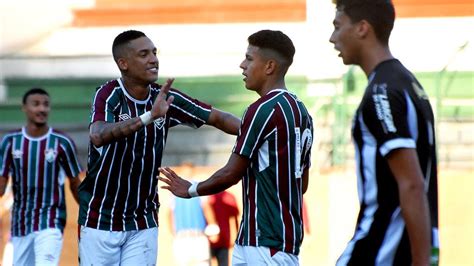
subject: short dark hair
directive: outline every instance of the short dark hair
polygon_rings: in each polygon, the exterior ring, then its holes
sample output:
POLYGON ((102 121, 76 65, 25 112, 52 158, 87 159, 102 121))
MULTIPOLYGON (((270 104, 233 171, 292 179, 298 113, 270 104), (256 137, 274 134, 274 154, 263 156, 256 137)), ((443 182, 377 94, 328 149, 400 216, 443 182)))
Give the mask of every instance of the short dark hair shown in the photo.
POLYGON ((49 97, 49 94, 43 89, 38 87, 34 87, 30 89, 23 95, 22 102, 24 104, 26 104, 27 98, 31 95, 36 94, 45 95, 49 97))
POLYGON ((295 53, 295 48, 290 38, 281 31, 267 30, 261 30, 249 36, 248 39, 249 44, 260 48, 269 49, 274 51, 282 57, 286 62, 285 62, 288 68, 293 62, 293 57, 295 53))
POLYGON ((123 46, 123 45, 127 44, 131 41, 142 37, 146 37, 146 36, 143 32, 135 30, 128 30, 123 32, 116 36, 113 42, 112 47, 112 53, 114 60, 116 60, 121 56, 123 56, 120 51, 123 46))
POLYGON ((366 20, 373 28, 376 36, 382 43, 387 44, 394 25, 395 15, 395 9, 391 0, 335 0, 337 10, 342 11, 350 18, 353 24, 362 20, 366 20))

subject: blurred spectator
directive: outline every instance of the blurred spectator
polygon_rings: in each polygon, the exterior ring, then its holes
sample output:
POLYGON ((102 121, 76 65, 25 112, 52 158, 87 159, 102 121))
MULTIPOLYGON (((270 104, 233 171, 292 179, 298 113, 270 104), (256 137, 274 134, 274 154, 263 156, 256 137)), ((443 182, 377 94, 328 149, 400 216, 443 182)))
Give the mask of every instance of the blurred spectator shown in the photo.
POLYGON ((203 209, 203 202, 201 198, 196 198, 186 199, 174 197, 171 204, 169 215, 171 230, 174 237, 173 246, 173 251, 176 265, 181 266, 185 266, 210 265, 209 245, 209 241, 204 232, 207 224, 203 209))
POLYGON ((209 196, 208 202, 214 215, 216 222, 219 227, 219 232, 216 237, 210 237, 211 253, 211 257, 216 258, 219 266, 229 266, 229 250, 232 245, 231 231, 232 232, 236 233, 238 229, 238 221, 239 211, 236 200, 234 195, 226 191, 223 191, 219 193, 209 196))

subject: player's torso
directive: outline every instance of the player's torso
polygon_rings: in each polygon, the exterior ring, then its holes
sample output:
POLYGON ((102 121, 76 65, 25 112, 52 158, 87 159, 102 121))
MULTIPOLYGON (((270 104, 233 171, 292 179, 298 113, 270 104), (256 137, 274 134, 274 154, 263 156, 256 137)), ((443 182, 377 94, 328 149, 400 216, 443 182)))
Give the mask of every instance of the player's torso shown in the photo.
POLYGON ((243 235, 247 231, 250 245, 263 245, 270 246, 293 253, 298 250, 301 236, 301 219, 300 215, 302 192, 301 168, 311 145, 313 129, 311 119, 304 105, 288 92, 280 92, 280 94, 264 104, 260 108, 267 109, 267 112, 257 112, 254 119, 270 119, 264 128, 257 128, 253 130, 261 130, 260 139, 257 143, 257 150, 251 160, 251 165, 242 181, 246 197, 244 204, 244 224, 241 228, 240 237, 241 243, 245 243, 243 235), (246 218, 246 213, 254 218, 246 218))
POLYGON ((39 138, 28 137, 20 132, 11 137, 12 167, 12 175, 14 199, 14 203, 12 211, 12 235, 24 235, 30 232, 41 229, 59 226, 61 228, 63 225, 65 217, 64 173, 61 172, 59 158, 65 152, 62 146, 62 141, 68 141, 65 137, 57 133, 53 134, 53 130, 51 128, 47 135, 39 138))

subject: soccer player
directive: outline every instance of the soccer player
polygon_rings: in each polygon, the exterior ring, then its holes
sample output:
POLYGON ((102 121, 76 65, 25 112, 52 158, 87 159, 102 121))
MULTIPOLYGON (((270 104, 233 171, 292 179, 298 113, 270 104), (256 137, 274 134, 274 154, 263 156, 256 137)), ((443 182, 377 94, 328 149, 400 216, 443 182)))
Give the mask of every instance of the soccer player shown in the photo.
POLYGON ((79 256, 81 265, 99 264, 144 265, 155 265, 157 256, 158 222, 157 212, 159 205, 157 189, 157 176, 169 128, 182 124, 197 128, 205 124, 211 125, 228 133, 237 134, 240 121, 237 117, 213 108, 209 105, 194 99, 170 87, 174 80, 170 79, 162 86, 155 83, 158 77, 159 63, 156 53, 157 49, 151 40, 141 31, 130 30, 119 34, 113 42, 112 53, 122 77, 110 81, 98 88, 93 100, 90 124, 90 139, 87 174, 79 189, 80 204, 79 217, 79 256))
POLYGON ((437 167, 433 113, 426 94, 412 73, 408 70, 391 54, 388 43, 390 34, 394 24, 395 13, 393 4, 388 0, 337 0, 333 31, 330 40, 346 65, 352 64, 359 65, 367 76, 369 82, 353 120, 352 135, 355 147, 360 206, 360 210, 354 235, 339 259, 336 265, 429 265, 430 259, 431 244, 437 245, 437 167))
POLYGON ((159 171, 167 177, 159 177, 167 185, 161 186, 177 196, 187 198, 218 193, 237 183, 242 179, 243 203, 242 219, 234 248, 232 263, 236 265, 299 265, 298 256, 303 237, 302 202, 302 195, 307 190, 313 129, 312 119, 304 105, 296 96, 288 91, 285 84, 285 75, 293 60, 295 49, 291 40, 282 31, 262 30, 249 36, 246 55, 240 66, 243 70, 245 87, 258 93, 261 97, 249 106, 244 114, 239 132, 233 151, 226 165, 206 180, 199 183, 184 180, 168 167, 163 168, 159 171))
POLYGON ((66 222, 66 206, 64 190, 64 173, 69 179, 70 189, 76 201, 78 201, 78 187, 80 183, 79 175, 81 171, 81 167, 77 159, 76 149, 72 140, 63 133, 48 126, 48 117, 50 110, 50 99, 48 93, 40 88, 32 88, 24 94, 22 110, 26 115, 26 126, 22 128, 6 134, 0 144, 0 196, 4 196, 6 184, 10 175, 12 184, 14 200, 12 211, 11 224, 12 243, 14 248, 13 259, 13 265, 58 265, 63 241, 63 232, 66 222))

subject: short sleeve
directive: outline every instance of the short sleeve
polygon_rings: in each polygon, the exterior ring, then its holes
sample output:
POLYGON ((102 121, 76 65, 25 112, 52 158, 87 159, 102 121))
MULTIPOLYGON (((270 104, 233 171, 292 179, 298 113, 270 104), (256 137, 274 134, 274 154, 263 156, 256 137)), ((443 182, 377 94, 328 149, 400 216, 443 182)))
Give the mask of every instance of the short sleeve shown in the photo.
POLYGON ((0 143, 0 176, 7 177, 9 176, 10 168, 12 161, 12 153, 11 138, 7 137, 4 137, 0 143))
POLYGON ((177 90, 174 89, 170 91, 170 95, 174 95, 174 99, 169 110, 167 114, 170 120, 170 127, 176 126, 181 124, 189 126, 193 128, 199 128, 208 121, 212 108, 210 105, 200 101, 192 98, 185 94, 177 90))
POLYGON ((59 161, 61 166, 69 178, 73 178, 79 175, 82 169, 77 157, 77 153, 75 145, 73 141, 69 137, 63 136, 59 143, 59 161))
POLYGON ((270 120, 273 113, 266 109, 250 106, 246 111, 244 115, 242 120, 241 125, 233 151, 235 153, 243 156, 251 159, 254 155, 254 151, 258 151, 259 147, 263 142, 263 133, 270 120))
POLYGON ((91 124, 97 121, 115 122, 115 118, 114 111, 118 103, 118 97, 111 97, 110 91, 109 93, 110 88, 106 87, 98 89, 93 99, 91 114, 90 121, 91 124))
POLYGON ((361 109, 365 124, 378 143, 380 153, 385 156, 393 150, 401 148, 416 148, 416 143, 410 130, 409 123, 411 119, 416 120, 416 113, 409 110, 414 108, 407 93, 405 93, 403 89, 395 87, 390 87, 385 83, 382 84, 374 84, 370 89, 366 105, 361 109))

